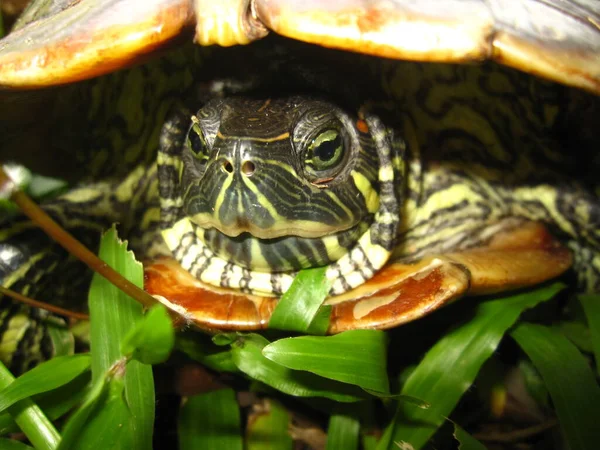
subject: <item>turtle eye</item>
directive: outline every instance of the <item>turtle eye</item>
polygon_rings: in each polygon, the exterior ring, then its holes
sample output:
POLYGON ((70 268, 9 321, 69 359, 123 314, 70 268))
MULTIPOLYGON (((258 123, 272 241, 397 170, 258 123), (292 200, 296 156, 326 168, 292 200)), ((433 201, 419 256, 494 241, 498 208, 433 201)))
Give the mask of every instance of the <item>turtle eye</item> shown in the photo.
POLYGON ((204 134, 200 125, 197 118, 194 115, 192 118, 192 124, 189 130, 187 137, 187 144, 191 151, 194 156, 202 163, 208 162, 208 148, 204 134))
POLYGON ((312 178, 316 178, 315 182, 326 181, 335 175, 335 170, 344 158, 344 140, 340 132, 331 128, 320 133, 310 142, 306 156, 305 163, 305 170, 312 178))

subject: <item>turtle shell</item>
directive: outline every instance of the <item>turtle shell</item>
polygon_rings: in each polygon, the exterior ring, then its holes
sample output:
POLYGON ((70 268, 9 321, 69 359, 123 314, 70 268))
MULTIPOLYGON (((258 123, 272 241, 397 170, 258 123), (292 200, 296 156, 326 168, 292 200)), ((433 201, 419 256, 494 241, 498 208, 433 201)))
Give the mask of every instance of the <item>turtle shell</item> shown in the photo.
POLYGON ((78 1, 56 0, 48 6, 39 1, 27 10, 14 31, 0 42, 0 85, 11 87, 38 87, 72 82, 110 72, 140 59, 184 35, 196 25, 196 39, 201 45, 216 44, 227 45, 244 44, 266 35, 268 30, 293 39, 329 47, 396 59, 461 63, 491 60, 562 83, 583 88, 598 93, 600 88, 600 5, 594 0, 563 1, 515 0, 488 2, 481 0, 408 1, 350 0, 331 2, 320 0, 295 1, 289 0, 231 0, 222 2, 177 0, 128 0, 78 1))
MULTIPOLYGON (((565 84, 600 94, 600 6, 594 2, 543 2, 535 0, 520 0, 507 7, 498 2, 444 0, 432 8, 429 1, 409 2, 358 1, 328 2, 312 0, 303 2, 277 1, 198 2, 195 11, 187 0, 117 0, 98 2, 84 0, 79 2, 56 1, 48 10, 29 9, 11 34, 0 41, 0 87, 27 89, 70 83, 103 74, 146 59, 158 50, 192 38, 192 28, 196 26, 196 40, 202 44, 244 44, 264 36, 269 31, 306 42, 386 58, 461 63, 491 60, 565 84)), ((416 264, 391 264, 361 288, 328 300, 333 309, 329 333, 368 327, 387 328, 415 319, 467 293, 486 293, 534 284, 562 273, 571 263, 570 253, 541 226, 532 225, 523 228, 517 235, 500 236, 479 253, 432 255, 416 264), (522 259, 530 261, 527 270, 517 271, 518 277, 507 277, 504 268, 522 259), (501 251, 496 263, 497 271, 483 273, 477 269, 496 251, 501 251), (514 242, 536 243, 524 247, 514 242)), ((203 285, 171 261, 162 260, 146 262, 146 290, 205 329, 255 329, 266 327, 277 299, 223 291, 203 285)), ((101 154, 89 165, 100 164, 105 172, 110 172, 101 154)))

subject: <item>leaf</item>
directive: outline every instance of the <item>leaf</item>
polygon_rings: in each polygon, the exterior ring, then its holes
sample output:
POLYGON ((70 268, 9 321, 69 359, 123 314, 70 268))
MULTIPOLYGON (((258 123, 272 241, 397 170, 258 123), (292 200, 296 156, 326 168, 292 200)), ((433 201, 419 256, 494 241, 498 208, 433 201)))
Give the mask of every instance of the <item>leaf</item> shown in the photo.
POLYGON ((58 322, 57 317, 51 316, 45 322, 46 329, 51 340, 54 353, 54 357, 74 354, 75 341, 73 333, 69 329, 62 320, 58 322))
POLYGON ((327 378, 384 393, 389 393, 389 385, 386 368, 386 349, 387 337, 383 331, 373 330, 355 330, 343 332, 337 335, 325 337, 306 336, 282 339, 267 346, 263 349, 263 354, 266 358, 291 369, 308 371, 327 378))
POLYGON ((80 354, 53 358, 37 366, 31 370, 23 374, 0 392, 0 413, 18 401, 39 393, 55 389, 69 382, 85 371, 89 369, 90 365, 90 358, 89 354, 80 354))
POLYGON ((67 182, 63 180, 40 175, 34 173, 27 188, 27 191, 31 197, 40 200, 53 197, 65 191, 68 186, 67 182))
MULTIPOLYGON (((39 406, 39 407, 50 420, 53 421, 61 417, 68 412, 73 409, 75 405, 80 404, 87 390, 91 377, 91 372, 85 372, 69 383, 51 391, 45 392, 31 397, 32 401, 39 406)), ((0 414, 0 435, 18 431, 18 427, 8 412, 0 414)))
POLYGON ((93 386, 82 405, 70 418, 65 427, 58 450, 85 450, 125 448, 132 448, 133 438, 131 421, 132 417, 123 395, 125 387, 124 378, 126 360, 123 358, 114 365, 99 379, 95 381, 93 386))
MULTIPOLYGON (((231 350, 215 345, 207 336, 200 333, 194 333, 187 330, 177 335, 175 345, 177 349, 185 353, 191 358, 199 362, 209 368, 216 371, 223 372, 239 372, 233 361, 231 350)), ((227 345, 231 344, 232 341, 228 341, 227 345)))
POLYGON ((291 419, 289 413, 280 403, 273 399, 265 400, 266 411, 258 413, 254 413, 253 417, 248 422, 246 437, 246 450, 292 450, 293 446, 293 441, 291 436, 288 431, 291 419))
POLYGON ((330 416, 328 429, 327 432, 327 443, 326 450, 333 450, 342 449, 347 450, 357 450, 359 443, 359 436, 360 424, 357 418, 352 416, 337 413, 330 416))
POLYGON ((554 284, 533 291, 521 293, 505 298, 483 302, 476 306, 474 317, 442 337, 427 353, 423 359, 410 375, 403 387, 402 394, 420 399, 430 404, 428 409, 419 408, 406 402, 399 403, 393 420, 386 429, 377 449, 393 449, 396 442, 402 441, 412 446, 415 450, 422 447, 450 414, 465 391, 469 388, 483 364, 495 350, 507 329, 511 327, 523 311, 551 298, 565 286, 561 284, 554 284))
MULTIPOLYGON (((269 328, 292 331, 302 332, 306 332, 310 326, 318 312, 330 289, 330 283, 325 276, 326 272, 326 267, 301 270, 296 276, 291 286, 283 295, 278 302, 271 316, 269 323, 269 328)), ((317 329, 323 329, 322 316, 317 329)))
MULTIPOLYGON (((91 352, 92 356, 92 373, 94 382, 102 377, 115 361, 121 358, 120 345, 127 332, 142 318, 142 306, 99 275, 94 273, 89 295, 91 352)), ((133 449, 151 449, 154 420, 154 386, 151 366, 135 361, 130 361, 127 366, 127 373, 125 377, 125 396, 133 418, 132 422, 134 442, 133 449)), ((126 278, 139 287, 143 287, 143 269, 141 265, 126 248, 126 244, 119 241, 114 226, 102 236, 99 254, 100 258, 126 278)))
POLYGON ((600 429, 597 424, 600 416, 600 388, 586 360, 573 343, 562 335, 544 326, 527 323, 521 323, 513 330, 511 335, 530 358, 540 373, 552 399, 556 413, 565 437, 571 450, 596 449, 600 440, 600 429))
POLYGON ((171 320, 164 306, 158 303, 148 311, 144 317, 131 328, 121 343, 121 351, 123 355, 132 355, 133 358, 145 364, 158 364, 165 361, 169 356, 174 346, 175 334, 171 320))
POLYGON ((326 334, 329 327, 330 321, 331 313, 333 309, 331 305, 321 305, 307 330, 307 334, 322 336, 326 334))
POLYGON ((480 442, 468 433, 462 428, 456 424, 454 424, 454 436, 459 443, 459 450, 486 450, 486 447, 480 442))
POLYGON ((523 376, 524 381, 527 391, 537 404, 545 408, 550 408, 550 399, 548 391, 539 373, 530 361, 524 357, 519 362, 518 367, 523 376))
POLYGON ((270 343, 265 338, 257 334, 243 334, 232 344, 232 354, 233 360, 237 367, 252 378, 262 382, 280 391, 290 395, 302 397, 324 397, 343 402, 354 402, 364 398, 364 392, 353 386, 332 381, 304 371, 295 371, 278 364, 264 357, 262 353, 263 348, 270 343))
MULTIPOLYGON (((57 431, 39 407, 30 398, 25 398, 8 408, 9 413, 17 424, 37 450, 52 450, 56 448, 60 440, 60 436, 57 431)), ((0 360, 0 388, 4 388, 10 385, 14 381, 14 377, 0 360)))
POLYGON ((2 438, 0 438, 0 449, 5 450, 34 450, 34 448, 23 443, 19 441, 2 438))
POLYGON ((236 400, 235 393, 232 389, 223 389, 191 397, 183 405, 180 412, 178 429, 180 449, 208 449, 231 450, 243 450, 239 408, 236 400))
POLYGON ((579 298, 585 313, 589 328, 591 339, 592 347, 596 363, 597 374, 600 376, 600 295, 580 295, 579 298))
POLYGON ((557 330, 558 330, 578 347, 583 351, 590 353, 593 352, 593 346, 591 340, 590 330, 587 324, 583 322, 572 320, 563 320, 554 325, 557 330))

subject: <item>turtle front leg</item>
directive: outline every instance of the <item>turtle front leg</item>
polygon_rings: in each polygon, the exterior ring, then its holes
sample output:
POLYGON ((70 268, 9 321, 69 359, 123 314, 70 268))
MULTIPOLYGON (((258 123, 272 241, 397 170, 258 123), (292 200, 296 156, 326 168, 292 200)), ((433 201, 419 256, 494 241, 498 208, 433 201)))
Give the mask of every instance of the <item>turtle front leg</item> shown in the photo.
MULTIPOLYGON (((106 181, 76 188, 44 204, 43 208, 60 224, 90 249, 95 250, 102 232, 116 222, 120 223, 119 229, 121 237, 131 239, 140 258, 147 253, 156 253, 160 244, 152 230, 158 227, 158 209, 151 208, 158 203, 154 169, 140 166, 121 182, 106 181), (157 214, 154 221, 153 210, 157 214)), ((86 308, 87 291, 92 273, 82 264, 46 235, 24 216, 15 216, 0 223, 0 284, 24 295, 59 306, 78 311, 86 308)), ((19 373, 52 356, 52 350, 47 332, 48 313, 20 304, 0 295, 0 357, 14 372, 19 373)))

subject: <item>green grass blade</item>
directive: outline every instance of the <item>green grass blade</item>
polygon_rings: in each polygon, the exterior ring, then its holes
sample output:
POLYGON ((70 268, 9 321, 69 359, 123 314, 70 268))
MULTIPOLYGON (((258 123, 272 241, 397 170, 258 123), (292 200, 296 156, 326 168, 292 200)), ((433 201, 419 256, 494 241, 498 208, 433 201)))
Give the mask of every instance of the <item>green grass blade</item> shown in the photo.
POLYGON ((468 433, 462 428, 456 424, 454 424, 454 435, 455 439, 459 442, 459 450, 486 450, 486 447, 480 442, 468 433))
POLYGON ((132 448, 132 440, 134 436, 131 432, 131 414, 124 399, 123 393, 125 386, 124 382, 125 366, 126 360, 123 358, 114 365, 99 379, 95 381, 93 385, 80 408, 70 417, 63 431, 63 437, 57 450, 86 450, 126 448, 132 448))
POLYGON ((337 413, 330 416, 328 429, 327 432, 327 441, 326 450, 335 450, 339 449, 350 450, 358 450, 359 442, 359 438, 360 424, 357 418, 347 415, 337 413))
POLYGON ((64 192, 68 188, 68 184, 65 180, 43 176, 38 174, 32 174, 31 180, 26 190, 31 197, 37 200, 42 200, 48 198, 52 198, 64 192))
POLYGON ((302 397, 324 397, 343 402, 351 402, 363 399, 366 394, 357 387, 323 378, 308 372, 291 370, 268 359, 262 354, 263 348, 270 343, 262 336, 255 334, 246 334, 240 336, 232 345, 232 354, 233 360, 237 367, 252 378, 287 394, 302 397))
POLYGON ((69 329, 64 323, 59 323, 52 319, 57 319, 53 316, 51 319, 45 321, 46 329, 51 340, 54 353, 53 352, 54 357, 74 354, 75 341, 73 333, 69 329))
MULTIPOLYGON (((90 329, 93 380, 98 380, 121 355, 120 348, 121 342, 131 327, 142 318, 142 306, 96 273, 93 278, 89 295, 90 329)), ((130 360, 125 378, 125 395, 133 417, 134 449, 151 449, 154 420, 154 386, 151 366, 130 360)), ((119 241, 114 227, 102 236, 99 257, 138 287, 143 287, 143 268, 135 259, 132 253, 127 251, 126 244, 119 241)))
MULTIPOLYGON (((8 411, 11 415, 19 427, 25 434, 33 445, 36 450, 53 450, 57 448, 61 437, 55 428, 42 411, 31 399, 27 398, 20 401, 10 407, 8 411)), ((14 377, 1 361, 0 363, 0 388, 4 388, 14 381, 14 377)))
POLYGON ((123 355, 130 355, 135 359, 145 364, 158 364, 164 362, 168 357, 173 349, 175 337, 174 329, 170 318, 164 306, 158 303, 148 311, 143 318, 131 328, 121 343, 121 351, 123 355))
POLYGON ((575 345, 562 335, 544 326, 527 323, 518 325, 511 335, 530 358, 540 373, 552 398, 555 410, 570 450, 596 449, 600 440, 600 428, 598 424, 600 417, 600 388, 587 362, 575 345))
POLYGON ((331 314, 333 309, 331 305, 321 305, 316 314, 313 320, 307 330, 307 334, 321 336, 326 334, 329 327, 331 314))
POLYGON ((179 424, 179 449, 208 449, 231 450, 243 450, 240 422, 240 415, 235 393, 232 389, 223 389, 188 398, 180 411, 179 424))
POLYGON ((597 374, 600 376, 600 295, 580 295, 579 298, 584 310, 590 331, 592 346, 596 363, 597 374))
MULTIPOLYGON (((49 419, 53 421, 61 417, 73 409, 76 405, 80 404, 87 390, 91 379, 91 372, 86 372, 71 382, 56 389, 33 396, 31 400, 40 407, 40 408, 49 419)), ((7 411, 0 415, 0 435, 18 431, 18 427, 11 416, 7 411)))
POLYGON ((429 408, 420 408, 406 402, 400 402, 393 420, 386 430, 378 446, 379 450, 396 448, 396 442, 405 442, 416 450, 424 445, 452 411, 463 394, 473 382, 482 365, 495 350, 506 331, 513 325, 523 311, 551 298, 564 287, 561 283, 496 300, 487 301, 477 305, 474 317, 450 332, 436 343, 427 353, 424 358, 409 376, 402 390, 402 394, 422 400, 430 404, 429 408))
POLYGON ((71 381, 90 367, 90 358, 89 354, 80 354, 53 358, 39 365, 22 375, 5 388, 0 391, 0 413, 18 401, 31 396, 37 394, 55 389, 71 381))
MULTIPOLYGON (((292 331, 305 332, 309 329, 311 323, 317 314, 330 289, 330 284, 325 276, 326 268, 322 268, 306 269, 299 272, 288 290, 280 299, 272 314, 269 324, 269 328, 292 331)), ((321 323, 319 329, 324 327, 321 323)))
POLYGON ((308 371, 324 377, 343 382, 357 385, 363 388, 389 394, 389 385, 386 367, 387 359, 386 350, 387 338, 385 332, 374 330, 354 330, 344 332, 337 335, 325 337, 305 336, 279 340, 263 348, 263 355, 273 361, 291 369, 308 371))
POLYGON ((0 438, 0 449, 5 450, 33 450, 33 447, 27 445, 21 442, 13 440, 6 439, 4 438, 0 438))
POLYGON ((249 422, 246 435, 246 450, 292 450, 293 446, 293 441, 288 431, 291 419, 289 414, 285 408, 278 402, 272 399, 265 400, 265 411, 260 413, 253 420, 249 422))
POLYGON ((175 345, 177 349, 185 353, 191 358, 201 363, 210 369, 221 372, 238 372, 237 366, 233 363, 232 352, 229 348, 225 349, 221 346, 215 345, 207 336, 200 333, 193 333, 188 330, 183 333, 177 333, 175 345))

